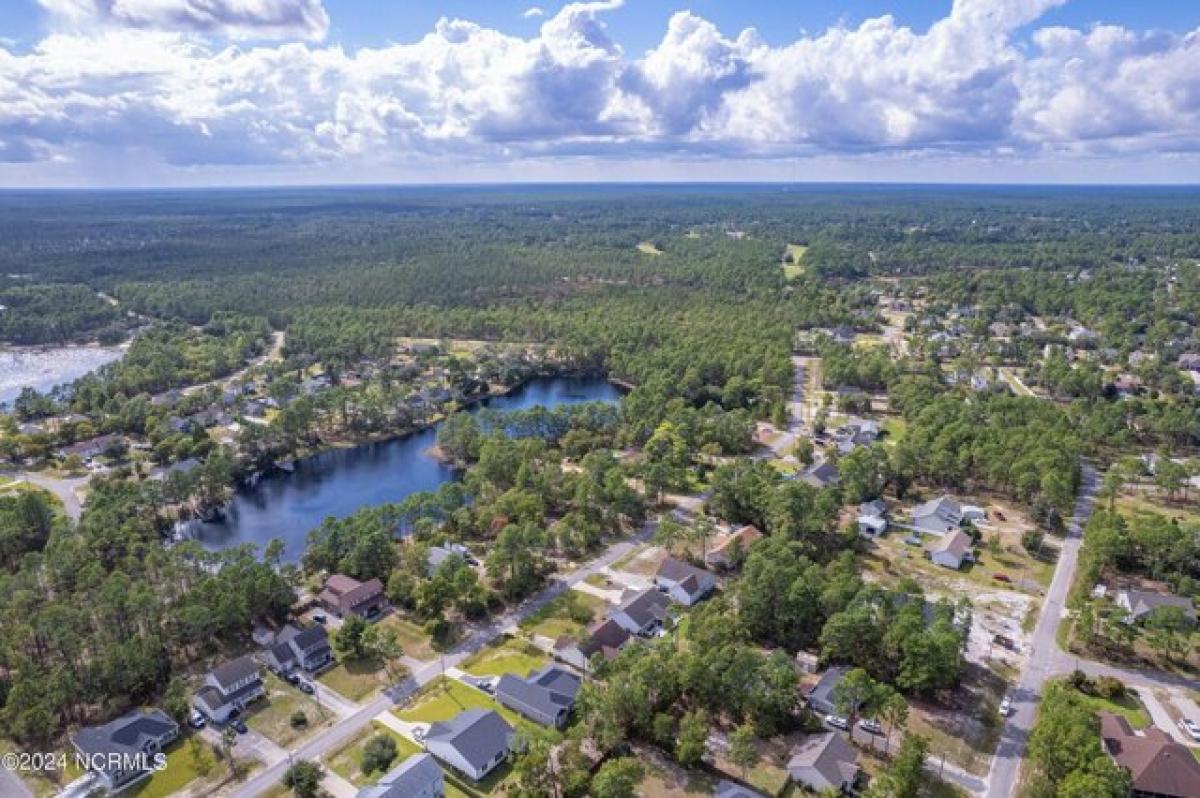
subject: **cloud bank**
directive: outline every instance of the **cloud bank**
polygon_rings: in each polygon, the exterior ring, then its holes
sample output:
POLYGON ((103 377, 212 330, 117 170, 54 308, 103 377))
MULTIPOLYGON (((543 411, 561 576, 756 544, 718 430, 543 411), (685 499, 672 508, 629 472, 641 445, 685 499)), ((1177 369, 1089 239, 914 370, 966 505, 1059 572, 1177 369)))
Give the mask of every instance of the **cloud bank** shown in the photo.
POLYGON ((443 19, 419 41, 351 51, 323 42, 330 22, 320 0, 40 0, 54 22, 53 32, 24 54, 0 46, 0 163, 74 163, 103 154, 132 163, 152 161, 183 168, 287 166, 321 170, 348 164, 483 163, 576 157, 762 159, 821 157, 874 158, 901 155, 1025 159, 1188 154, 1200 149, 1200 30, 1183 35, 1099 25, 1087 30, 1036 26, 1042 14, 1066 0, 955 0, 949 14, 922 32, 883 15, 853 27, 836 27, 773 48, 752 29, 731 34, 687 10, 672 15, 660 42, 646 54, 630 55, 610 35, 604 19, 622 6, 621 0, 571 3, 542 21, 538 34, 525 39, 459 19, 443 19))

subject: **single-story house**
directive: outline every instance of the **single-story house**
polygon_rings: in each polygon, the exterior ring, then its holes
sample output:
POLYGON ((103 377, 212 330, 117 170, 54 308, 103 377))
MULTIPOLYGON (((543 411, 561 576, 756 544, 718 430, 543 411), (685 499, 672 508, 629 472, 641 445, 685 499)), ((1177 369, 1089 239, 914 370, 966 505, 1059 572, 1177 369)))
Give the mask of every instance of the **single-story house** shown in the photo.
POLYGON ((582 683, 580 677, 556 665, 549 665, 525 678, 521 678, 510 673, 502 675, 497 684, 495 694, 500 703, 527 718, 542 725, 562 728, 567 721, 582 683))
POLYGON ((1116 763, 1129 771, 1131 776, 1130 795, 1134 798, 1200 798, 1200 764, 1187 748, 1175 741, 1160 729, 1152 728, 1136 734, 1124 717, 1107 712, 1099 712, 1103 748, 1116 763))
POLYGON ((235 714, 241 711, 250 703, 264 696, 265 690, 258 666, 251 657, 247 655, 227 662, 213 669, 206 675, 204 685, 197 690, 193 701, 195 708, 215 723, 225 723, 235 714))
POLYGON ((460 713, 452 719, 432 724, 426 733, 423 742, 427 751, 441 761, 475 781, 480 781, 504 761, 508 754, 514 732, 511 726, 495 711, 475 708, 460 713))
POLYGON ((835 666, 827 669, 821 676, 817 684, 812 687, 807 696, 809 707, 820 714, 835 714, 839 712, 834 695, 836 687, 849 671, 847 667, 835 666))
POLYGON ((952 532, 941 537, 929 550, 930 558, 935 564, 955 570, 961 569, 963 563, 972 560, 973 539, 961 529, 957 529, 952 532))
POLYGON ((819 463, 815 463, 802 470, 799 475, 800 479, 813 487, 822 488, 832 487, 838 484, 840 476, 837 466, 828 460, 819 463))
POLYGON ((266 662, 269 669, 283 677, 297 670, 315 673, 333 663, 334 659, 326 630, 323 626, 315 624, 305 629, 301 630, 289 624, 285 626, 275 638, 275 642, 266 651, 266 662))
POLYGON ((397 766, 383 776, 376 784, 357 791, 356 798, 442 798, 446 792, 443 773, 433 756, 427 753, 422 753, 407 757, 397 766))
POLYGON ((609 617, 627 632, 634 635, 649 636, 661 629, 668 617, 669 599, 656 589, 649 588, 632 594, 618 607, 611 611, 609 617))
POLYGON ((964 519, 963 511, 959 503, 949 496, 942 496, 926 502, 913 508, 910 513, 910 527, 924 533, 939 536, 945 535, 959 528, 964 519))
POLYGON ((76 455, 83 460, 87 461, 97 457, 113 447, 125 443, 123 436, 116 434, 105 434, 64 447, 61 451, 62 456, 76 455))
POLYGON ((327 579, 324 588, 318 595, 318 601, 331 613, 339 617, 355 614, 365 619, 374 619, 388 606, 381 581, 375 577, 363 583, 352 577, 336 573, 327 579))
POLYGON ((725 779, 719 782, 713 792, 713 798, 765 798, 763 793, 736 782, 725 779))
POLYGON ((851 791, 859 777, 858 753, 841 735, 831 731, 808 735, 793 749, 787 767, 789 775, 796 783, 815 791, 833 790, 843 792, 851 791))
POLYGON ((733 566, 733 552, 739 548, 743 555, 748 553, 750 546, 764 536, 754 525, 744 525, 738 529, 717 539, 712 547, 705 555, 705 564, 715 568, 729 568, 733 566))
POLYGON ((666 592, 673 601, 690 607, 704 598, 715 588, 716 582, 714 575, 710 572, 681 561, 672 557, 667 557, 660 565, 654 578, 655 585, 666 592))
POLYGON ((111 792, 121 789, 151 772, 154 755, 160 753, 180 736, 180 726, 160 709, 136 710, 106 724, 83 728, 72 737, 71 742, 78 754, 86 758, 87 770, 97 774, 104 787, 111 792))
POLYGON ((1123 590, 1117 593, 1116 602, 1117 606, 1126 611, 1129 615, 1131 622, 1139 622, 1144 620, 1156 609, 1163 607, 1179 607, 1194 624, 1198 617, 1191 598, 1142 590, 1123 590))
POLYGON ((568 636, 560 637, 554 644, 554 656, 558 659, 586 672, 591 670, 591 659, 598 654, 606 660, 613 660, 622 648, 632 639, 630 632, 612 619, 606 619, 592 626, 585 638, 579 640, 568 636))

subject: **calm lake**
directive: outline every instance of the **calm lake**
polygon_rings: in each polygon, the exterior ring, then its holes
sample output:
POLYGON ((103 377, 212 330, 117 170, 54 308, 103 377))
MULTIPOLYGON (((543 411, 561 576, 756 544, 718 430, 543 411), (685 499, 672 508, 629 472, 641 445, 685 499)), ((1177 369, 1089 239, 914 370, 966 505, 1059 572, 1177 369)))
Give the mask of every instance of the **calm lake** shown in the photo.
POLYGON ((123 350, 116 347, 105 347, 94 345, 83 345, 32 349, 0 350, 0 402, 11 403, 19 394, 22 388, 29 386, 43 393, 57 385, 71 382, 100 367, 121 357, 123 350))
MULTIPOLYGON (((260 481, 256 487, 238 491, 222 521, 190 524, 189 532, 210 549, 249 543, 262 547, 274 537, 285 541, 285 558, 295 562, 304 551, 307 534, 328 516, 345 517, 363 506, 399 501, 415 492, 435 490, 441 483, 455 478, 453 470, 424 453, 435 443, 437 426, 400 438, 325 452, 297 462, 295 472, 273 475, 260 481)), ((599 378, 543 378, 533 380, 506 396, 491 398, 470 408, 471 413, 484 406, 503 411, 595 401, 617 402, 620 395, 613 385, 599 378)))

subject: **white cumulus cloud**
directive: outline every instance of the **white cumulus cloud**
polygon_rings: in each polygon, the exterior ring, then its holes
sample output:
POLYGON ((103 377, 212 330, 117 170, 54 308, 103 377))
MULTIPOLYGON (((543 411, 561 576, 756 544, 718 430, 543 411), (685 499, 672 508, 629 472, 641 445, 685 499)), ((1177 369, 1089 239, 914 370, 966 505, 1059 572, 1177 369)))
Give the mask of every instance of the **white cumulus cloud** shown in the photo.
POLYGON ((329 28, 329 18, 320 0, 38 0, 58 21, 82 27, 109 25, 149 30, 213 34, 242 39, 282 39, 297 38, 321 40, 329 28))

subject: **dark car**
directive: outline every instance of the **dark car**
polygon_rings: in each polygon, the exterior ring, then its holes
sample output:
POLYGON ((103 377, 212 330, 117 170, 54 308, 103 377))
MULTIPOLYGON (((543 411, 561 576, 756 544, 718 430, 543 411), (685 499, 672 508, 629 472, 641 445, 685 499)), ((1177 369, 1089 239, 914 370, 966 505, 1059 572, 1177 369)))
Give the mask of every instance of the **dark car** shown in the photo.
POLYGON ((240 718, 235 718, 230 724, 238 734, 245 734, 248 732, 248 728, 244 721, 240 718))
POLYGON ((305 681, 297 681, 296 686, 303 693, 310 695, 314 694, 315 690, 314 686, 310 683, 305 681))
POLYGON ((315 623, 322 624, 322 625, 326 624, 326 617, 323 615, 313 615, 312 619, 315 623))
POLYGON ((295 673, 290 673, 286 675, 285 680, 290 684, 294 686, 298 686, 301 682, 300 677, 295 673))

